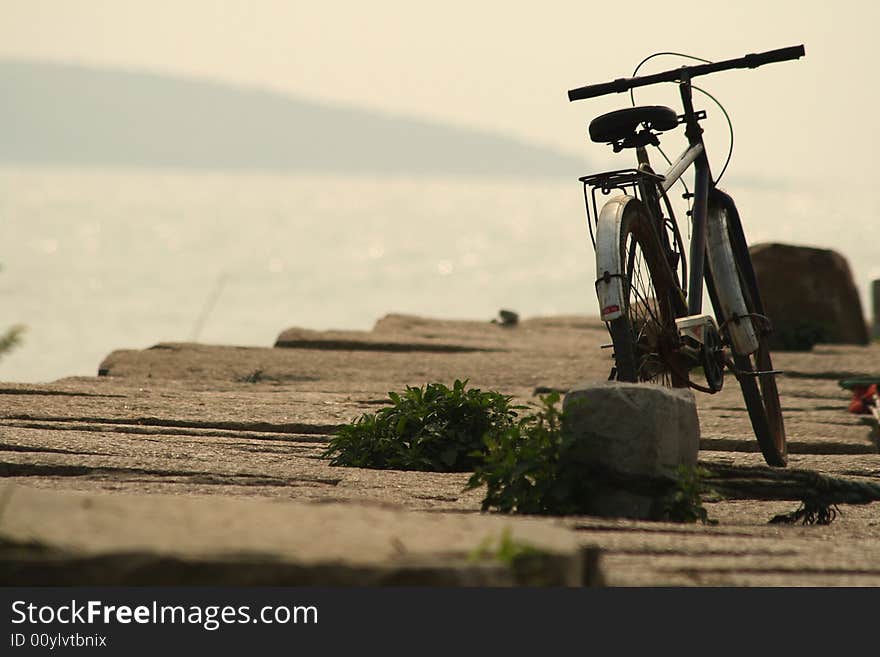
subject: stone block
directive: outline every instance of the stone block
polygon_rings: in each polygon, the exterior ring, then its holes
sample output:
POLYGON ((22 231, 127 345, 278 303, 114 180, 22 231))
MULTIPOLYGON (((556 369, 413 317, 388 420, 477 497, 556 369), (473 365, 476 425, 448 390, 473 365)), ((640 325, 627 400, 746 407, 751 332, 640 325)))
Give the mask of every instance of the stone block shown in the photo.
POLYGON ((699 448, 700 430, 693 393, 687 389, 676 389, 645 383, 606 382, 583 385, 568 391, 563 404, 568 428, 594 445, 597 464, 624 474, 658 476, 673 474, 680 464, 695 465, 699 448))
POLYGON ((8 484, 0 486, 0 583, 21 586, 341 586, 576 586, 601 584, 599 554, 572 531, 549 519, 474 514, 413 512, 367 504, 325 502, 316 504, 240 497, 148 494, 101 494, 64 490, 47 490, 8 484), (505 542, 534 548, 520 558, 502 558, 501 547, 505 542))
MULTIPOLYGON (((651 477, 674 476, 680 465, 696 466, 700 437, 699 421, 692 391, 685 389, 673 389, 651 384, 605 382, 582 385, 569 391, 563 402, 566 428, 591 445, 590 456, 598 468, 632 477, 651 477)), ((589 512, 596 515, 636 518, 651 518, 657 510, 657 498, 604 483, 603 488, 597 492, 589 512)))

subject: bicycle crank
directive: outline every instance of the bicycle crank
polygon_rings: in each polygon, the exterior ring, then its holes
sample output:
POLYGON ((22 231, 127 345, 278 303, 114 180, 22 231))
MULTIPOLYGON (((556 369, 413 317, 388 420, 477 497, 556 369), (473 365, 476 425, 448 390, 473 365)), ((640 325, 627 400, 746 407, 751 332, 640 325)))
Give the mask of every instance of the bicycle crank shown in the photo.
POLYGON ((723 371, 725 363, 721 337, 714 319, 709 315, 693 315, 676 319, 676 323, 681 341, 681 351, 692 363, 701 365, 707 382, 707 386, 710 393, 715 393, 721 390, 723 386, 723 371))

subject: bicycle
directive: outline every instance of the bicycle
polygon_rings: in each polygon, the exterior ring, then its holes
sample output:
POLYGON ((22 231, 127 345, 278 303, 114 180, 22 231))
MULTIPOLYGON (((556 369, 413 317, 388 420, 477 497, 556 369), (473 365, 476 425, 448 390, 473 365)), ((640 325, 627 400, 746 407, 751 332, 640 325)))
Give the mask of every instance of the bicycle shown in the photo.
POLYGON ((664 82, 677 82, 684 113, 680 114, 665 106, 635 106, 601 115, 589 123, 590 140, 611 145, 615 152, 635 148, 638 167, 582 176, 588 224, 597 262, 596 288, 601 316, 611 335, 614 364, 608 379, 635 382, 652 382, 674 387, 689 387, 712 394, 722 390, 725 367, 737 377, 761 452, 769 466, 786 466, 787 446, 776 380, 767 341, 773 327, 765 314, 741 222, 733 198, 716 187, 717 179, 713 180, 699 122, 706 118, 706 112, 694 110, 692 78, 735 68, 753 68, 770 63, 797 59, 806 54, 802 45, 722 61, 692 65, 640 77, 625 78, 569 90, 569 101, 586 99, 664 82), (659 146, 658 135, 683 125, 689 145, 663 175, 653 172, 646 146, 659 146), (683 195, 691 205, 691 239, 688 257, 668 192, 692 165, 694 169, 694 188, 683 195), (702 313, 704 282, 716 316, 702 313), (702 366, 705 385, 691 381, 691 373, 702 366), (597 193, 607 196, 619 191, 598 210, 597 193))

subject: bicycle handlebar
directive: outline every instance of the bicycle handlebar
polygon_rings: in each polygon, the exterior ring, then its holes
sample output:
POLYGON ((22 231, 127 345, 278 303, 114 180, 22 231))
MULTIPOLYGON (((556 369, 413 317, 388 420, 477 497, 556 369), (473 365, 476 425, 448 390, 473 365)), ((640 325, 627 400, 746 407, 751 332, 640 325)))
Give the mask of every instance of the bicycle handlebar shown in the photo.
POLYGON ((628 78, 620 78, 610 82, 591 85, 569 90, 568 95, 570 101, 586 99, 608 94, 625 92, 633 88, 663 82, 678 82, 698 76, 736 68, 755 68, 765 64, 797 59, 805 55, 804 45, 798 45, 755 54, 748 54, 743 57, 724 61, 683 67, 647 76, 628 78))

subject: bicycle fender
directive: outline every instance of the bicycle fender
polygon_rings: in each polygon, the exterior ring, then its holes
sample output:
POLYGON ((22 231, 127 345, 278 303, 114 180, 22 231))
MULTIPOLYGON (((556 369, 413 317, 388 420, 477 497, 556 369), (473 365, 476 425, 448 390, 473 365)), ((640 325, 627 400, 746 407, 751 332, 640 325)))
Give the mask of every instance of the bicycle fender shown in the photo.
POLYGON ((710 204, 707 225, 707 243, 706 247, 707 260, 714 282, 722 316, 726 323, 726 327, 735 351, 742 355, 752 354, 759 348, 759 342, 751 318, 745 317, 748 312, 737 271, 727 225, 727 214, 723 206, 710 204))
POLYGON ((626 299, 623 283, 624 264, 621 260, 621 226, 624 212, 628 203, 638 201, 633 197, 625 195, 618 195, 604 204, 597 220, 596 249, 596 262, 597 270, 596 291, 599 303, 600 316, 603 321, 611 321, 622 316, 626 299))

